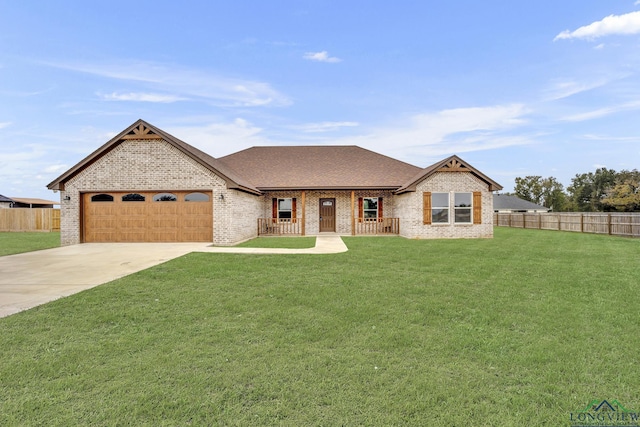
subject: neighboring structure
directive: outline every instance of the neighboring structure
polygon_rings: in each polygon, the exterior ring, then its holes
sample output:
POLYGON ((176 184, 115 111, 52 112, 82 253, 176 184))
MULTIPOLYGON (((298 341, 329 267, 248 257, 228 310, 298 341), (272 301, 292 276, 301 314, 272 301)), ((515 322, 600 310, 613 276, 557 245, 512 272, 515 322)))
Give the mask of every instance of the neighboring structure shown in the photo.
POLYGON ((61 192, 61 239, 63 245, 88 242, 147 241, 207 241, 219 245, 231 245, 264 234, 311 235, 326 232, 352 235, 373 234, 393 234, 411 238, 464 238, 493 237, 493 192, 502 189, 500 185, 458 157, 452 156, 424 169, 356 146, 302 146, 254 147, 217 159, 143 121, 139 120, 85 158, 48 185, 49 189, 61 192))
POLYGON ((58 202, 44 199, 34 198, 20 198, 12 197, 13 204, 12 208, 52 208, 56 205, 61 204, 58 202))
POLYGON ((0 195, 0 209, 3 208, 11 208, 13 204, 13 200, 9 198, 2 195, 0 195))
POLYGON ((17 197, 10 198, 0 195, 0 208, 52 208, 56 205, 59 205, 60 203, 54 201, 36 198, 15 198, 17 197))
POLYGON ((500 194, 493 194, 493 207, 494 211, 499 213, 520 212, 549 212, 551 209, 520 198, 514 195, 500 194))

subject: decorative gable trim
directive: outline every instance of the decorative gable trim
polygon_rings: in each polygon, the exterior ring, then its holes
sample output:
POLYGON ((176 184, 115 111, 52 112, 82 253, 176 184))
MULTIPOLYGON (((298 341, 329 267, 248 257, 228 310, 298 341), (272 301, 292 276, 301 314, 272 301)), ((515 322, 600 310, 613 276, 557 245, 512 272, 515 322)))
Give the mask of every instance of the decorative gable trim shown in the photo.
POLYGON ((469 171, 469 168, 457 158, 453 158, 438 169, 439 172, 465 172, 469 171))
POLYGON ((128 133, 120 138, 122 140, 163 140, 162 136, 159 135, 154 132, 144 123, 140 123, 137 127, 135 127, 128 133))
POLYGON ((437 172, 466 172, 471 173, 486 183, 489 191, 493 191, 502 190, 502 186, 485 175, 457 156, 454 155, 424 169, 396 191, 396 194, 401 194, 407 192, 415 192, 418 184, 437 172))

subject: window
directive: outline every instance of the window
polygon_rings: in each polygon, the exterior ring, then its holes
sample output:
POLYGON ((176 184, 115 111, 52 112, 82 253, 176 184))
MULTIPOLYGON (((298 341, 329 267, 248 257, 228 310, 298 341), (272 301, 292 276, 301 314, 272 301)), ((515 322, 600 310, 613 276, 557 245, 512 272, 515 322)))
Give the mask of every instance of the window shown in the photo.
POLYGON ((207 194, 199 192, 193 192, 193 193, 186 194, 184 199, 186 203, 187 202, 192 202, 190 201, 199 202, 205 202, 209 201, 209 197, 207 194))
POLYGON ((378 198, 363 198, 363 218, 367 221, 375 221, 378 217, 378 198))
POLYGON ((286 198, 282 199, 277 199, 277 218, 281 221, 290 222, 292 215, 293 204, 291 198, 286 198))
POLYGON ((454 223, 472 223, 472 193, 454 193, 454 223))
POLYGON ((131 193, 126 195, 122 196, 122 201, 125 202, 144 202, 146 198, 142 195, 137 193, 131 193))
POLYGON ((296 212, 296 198, 272 198, 272 216, 274 223, 276 220, 284 222, 296 222, 297 215, 296 212))
MULTIPOLYGON (((479 190, 473 193, 469 192, 451 193, 451 197, 453 197, 453 224, 482 224, 482 194, 479 190)), ((439 193, 423 192, 423 224, 446 224, 450 223, 449 207, 450 201, 450 193, 439 193)))
POLYGON ((449 223, 449 193, 431 193, 431 223, 449 223))
POLYGON ((114 201, 114 197, 112 195, 106 194, 98 194, 91 197, 91 201, 94 202, 112 202, 114 201))
POLYGON ((358 220, 359 222, 366 221, 372 221, 381 220, 383 217, 383 197, 359 197, 358 200, 358 209, 359 213, 358 220))
POLYGON ((153 196, 153 201, 155 202, 159 201, 161 202, 165 202, 169 201, 172 202, 177 201, 177 197, 174 194, 170 193, 159 193, 153 196))

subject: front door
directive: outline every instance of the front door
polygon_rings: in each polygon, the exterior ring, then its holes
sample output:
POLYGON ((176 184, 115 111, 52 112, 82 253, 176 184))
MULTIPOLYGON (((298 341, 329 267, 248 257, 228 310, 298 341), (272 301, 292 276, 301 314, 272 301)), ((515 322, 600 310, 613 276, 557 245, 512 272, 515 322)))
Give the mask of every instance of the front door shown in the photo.
POLYGON ((321 198, 319 201, 320 205, 319 210, 319 232, 336 232, 335 221, 335 198, 321 198))

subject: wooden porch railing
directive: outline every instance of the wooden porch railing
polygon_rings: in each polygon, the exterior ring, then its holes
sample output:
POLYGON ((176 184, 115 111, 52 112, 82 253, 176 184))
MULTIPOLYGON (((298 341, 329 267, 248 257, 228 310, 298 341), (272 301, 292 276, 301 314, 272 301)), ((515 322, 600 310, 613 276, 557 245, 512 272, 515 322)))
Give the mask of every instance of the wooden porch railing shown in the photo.
POLYGON ((258 235, 301 235, 301 219, 299 218, 285 220, 274 218, 258 218, 258 235))
POLYGON ((400 218, 381 218, 375 219, 357 218, 355 226, 355 235, 368 234, 399 234, 400 230, 400 218))

